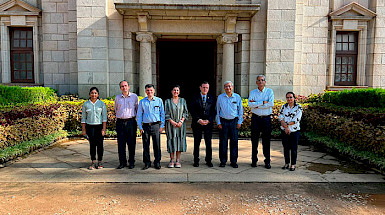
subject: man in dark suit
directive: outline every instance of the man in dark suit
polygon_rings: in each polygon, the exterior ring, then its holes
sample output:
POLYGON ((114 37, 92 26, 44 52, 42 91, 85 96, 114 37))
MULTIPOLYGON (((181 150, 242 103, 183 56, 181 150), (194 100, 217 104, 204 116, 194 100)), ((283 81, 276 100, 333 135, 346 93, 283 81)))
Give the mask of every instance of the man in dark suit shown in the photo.
POLYGON ((200 90, 201 92, 193 97, 191 105, 190 110, 192 117, 192 125, 194 140, 194 162, 193 166, 198 168, 199 164, 199 152, 200 144, 202 137, 202 132, 204 132, 204 136, 206 148, 206 155, 205 160, 208 167, 213 167, 212 160, 212 137, 213 123, 215 118, 216 112, 215 108, 216 102, 214 96, 208 94, 209 88, 209 83, 205 81, 201 83, 200 90))

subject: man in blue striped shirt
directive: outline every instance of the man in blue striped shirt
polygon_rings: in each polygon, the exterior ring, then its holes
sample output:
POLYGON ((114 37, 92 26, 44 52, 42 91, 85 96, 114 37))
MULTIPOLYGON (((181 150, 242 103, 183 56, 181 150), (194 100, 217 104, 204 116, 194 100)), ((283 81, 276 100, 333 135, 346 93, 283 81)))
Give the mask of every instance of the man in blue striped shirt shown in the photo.
POLYGON ((148 169, 151 165, 150 155, 149 153, 150 137, 152 137, 153 143, 153 148, 155 160, 154 161, 154 166, 157 170, 161 168, 160 164, 161 156, 160 139, 160 135, 164 127, 165 123, 165 113, 162 99, 158 97, 154 96, 155 92, 154 86, 151 84, 146 84, 145 89, 147 96, 141 100, 138 107, 137 116, 137 123, 141 133, 143 142, 143 161, 145 165, 142 170, 148 169))
POLYGON ((272 132, 271 124, 271 120, 272 108, 274 105, 274 94, 272 89, 265 87, 266 80, 264 75, 258 75, 256 83, 258 88, 250 92, 248 104, 251 109, 252 114, 251 127, 252 155, 251 156, 252 162, 251 167, 257 167, 257 163, 258 159, 257 155, 258 153, 258 144, 261 131, 262 133, 262 140, 263 152, 265 159, 265 168, 269 169, 271 168, 270 161, 270 148, 271 130, 272 132))
POLYGON ((238 129, 240 128, 243 121, 243 109, 241 97, 237 94, 233 92, 233 83, 230 81, 226 81, 224 84, 225 93, 218 96, 217 105, 217 114, 216 119, 218 126, 220 134, 219 149, 220 167, 225 167, 227 160, 228 137, 230 139, 230 160, 232 168, 238 168, 237 162, 238 154, 238 129))

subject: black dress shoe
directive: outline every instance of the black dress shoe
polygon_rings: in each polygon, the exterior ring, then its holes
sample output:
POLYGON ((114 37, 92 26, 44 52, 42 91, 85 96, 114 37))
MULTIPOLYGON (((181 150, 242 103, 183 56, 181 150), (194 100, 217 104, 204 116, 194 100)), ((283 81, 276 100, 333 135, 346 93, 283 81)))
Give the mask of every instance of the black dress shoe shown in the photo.
POLYGON ((141 169, 144 170, 145 170, 149 168, 150 166, 151 165, 146 165, 141 169))
POLYGON ((253 167, 257 167, 257 163, 255 162, 256 163, 252 163, 251 166, 253 167))
POLYGON ((158 163, 154 165, 155 169, 161 169, 161 165, 158 163))
POLYGON ((128 168, 130 169, 132 169, 136 166, 134 165, 129 165, 128 168))
POLYGON ((208 162, 205 164, 209 167, 213 167, 213 166, 212 162, 208 162))
POLYGON ((266 163, 265 166, 266 169, 271 169, 271 167, 270 163, 266 163))
POLYGON ((127 166, 125 165, 120 164, 116 169, 122 169, 127 166))
POLYGON ((199 167, 199 163, 195 163, 195 161, 193 165, 195 167, 199 167))
POLYGON ((224 163, 220 163, 219 167, 225 167, 227 165, 224 163))
POLYGON ((231 163, 231 166, 234 168, 238 168, 238 167, 237 163, 231 163))

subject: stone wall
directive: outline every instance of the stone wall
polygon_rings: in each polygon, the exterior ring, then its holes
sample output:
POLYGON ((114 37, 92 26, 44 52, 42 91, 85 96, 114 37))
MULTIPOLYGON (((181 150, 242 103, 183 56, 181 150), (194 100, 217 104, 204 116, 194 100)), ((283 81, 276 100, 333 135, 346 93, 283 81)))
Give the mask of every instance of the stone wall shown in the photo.
POLYGON ((78 92, 81 97, 87 97, 90 87, 95 86, 99 87, 101 97, 109 97, 115 95, 120 92, 118 84, 120 80, 124 80, 124 59, 123 18, 115 9, 113 1, 99 0, 83 0, 77 2, 77 50, 78 58, 77 62, 78 66, 78 92))
MULTIPOLYGON (((260 74, 265 74, 265 55, 266 49, 265 51, 266 35, 266 30, 267 0, 255 0, 251 3, 261 5, 260 10, 256 13, 252 19, 251 23, 250 44, 250 64, 248 80, 249 92, 252 90, 257 88, 256 81, 256 76, 260 74)), ((270 86, 271 82, 269 82, 266 84, 270 86)), ((241 95, 246 97, 249 95, 241 95)))
POLYGON ((42 13, 41 22, 41 27, 39 27, 40 39, 41 64, 41 72, 43 79, 44 86, 51 87, 58 90, 59 95, 60 94, 70 93, 70 77, 69 54, 69 27, 68 12, 69 6, 67 0, 47 0, 41 2, 42 13))
POLYGON ((328 41, 329 33, 328 35, 329 25, 328 20, 329 6, 329 2, 318 0, 303 0, 303 12, 302 35, 302 47, 301 66, 302 66, 301 73, 301 77, 300 90, 297 94, 306 95, 310 95, 312 92, 316 94, 322 92, 326 88, 328 57, 328 41))
POLYGON ((68 21, 69 53, 69 62, 70 84, 70 93, 73 94, 77 94, 78 92, 78 74, 77 53, 77 13, 76 8, 77 10, 76 4, 77 0, 68 0, 68 21))
MULTIPOLYGON (((140 44, 135 37, 140 28, 137 16, 122 16, 115 8, 115 3, 126 3, 130 2, 147 3, 186 3, 185 0, 43 0, 24 0, 28 3, 42 10, 39 20, 39 70, 40 83, 58 90, 58 94, 77 93, 82 97, 88 97, 89 87, 98 86, 102 97, 109 97, 121 93, 118 84, 123 79, 130 81, 131 91, 139 94, 140 44)), ((293 91, 297 94, 304 95, 323 92, 329 84, 329 76, 330 56, 332 21, 328 20, 328 14, 354 1, 352 0, 335 0, 331 1, 317 0, 253 0, 249 1, 223 0, 190 0, 189 4, 260 4, 260 9, 250 21, 245 18, 237 18, 234 32, 238 34, 238 40, 235 44, 235 66, 234 77, 235 91, 243 97, 247 97, 250 91, 256 88, 256 75, 266 74, 267 86, 275 91, 276 98, 283 99, 287 91, 293 91)), ((216 39, 226 32, 224 17, 214 16, 208 19, 203 10, 202 15, 188 20, 183 12, 168 10, 153 14, 153 19, 148 19, 149 32, 154 32, 157 37, 171 39, 216 39)), ((363 6, 377 13, 375 20, 368 21, 367 26, 366 44, 365 85, 372 87, 385 87, 385 0, 353 0, 363 6)), ((222 73, 223 69, 223 44, 218 40, 217 53, 216 89, 217 94, 223 91, 222 73)), ((151 43, 151 80, 156 86, 156 41, 151 43)), ((367 25, 361 19, 360 24, 367 25)), ((7 1, 0 0, 0 4, 7 1)))
POLYGON ((135 41, 135 36, 133 33, 138 27, 137 28, 138 23, 136 20, 132 19, 125 18, 124 21, 124 57, 124 79, 128 81, 129 81, 130 87, 130 91, 132 92, 136 92, 136 94, 139 90, 139 88, 138 81, 133 81, 135 80, 139 80, 139 43, 135 41))
POLYGON ((266 77, 266 84, 275 91, 275 97, 280 99, 284 98, 286 92, 293 90, 294 60, 295 36, 296 4, 296 0, 281 1, 279 0, 269 0, 267 5, 266 42, 266 55, 265 59, 266 65, 265 71, 266 77))

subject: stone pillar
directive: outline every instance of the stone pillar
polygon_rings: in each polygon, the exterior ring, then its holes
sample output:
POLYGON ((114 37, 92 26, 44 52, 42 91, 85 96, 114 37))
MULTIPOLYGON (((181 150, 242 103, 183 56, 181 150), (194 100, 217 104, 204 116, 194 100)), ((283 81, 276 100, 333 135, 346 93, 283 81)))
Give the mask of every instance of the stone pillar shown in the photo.
POLYGON ((151 50, 151 42, 155 42, 155 36, 150 32, 137 32, 136 40, 140 42, 140 63, 139 84, 139 95, 141 96, 145 96, 145 85, 148 84, 153 84, 152 81, 152 71, 151 50))
MULTIPOLYGON (((235 57, 234 50, 234 43, 238 41, 238 38, 236 33, 225 33, 220 37, 220 41, 223 45, 223 63, 222 78, 222 82, 221 84, 223 85, 223 82, 228 81, 232 81, 234 84, 234 64, 235 66, 234 57, 235 57)), ((221 91, 224 92, 223 86, 221 91)))
POLYGON ((10 69, 11 71, 10 62, 10 49, 9 51, 10 44, 9 37, 9 33, 7 25, 5 25, 3 21, 8 18, 2 16, 1 21, 2 19, 1 26, 1 47, 2 73, 2 83, 11 83, 11 78, 10 69))
POLYGON ((368 76, 369 80, 368 81, 369 87, 378 88, 385 88, 385 33, 384 35, 385 29, 385 14, 378 11, 385 11, 385 3, 382 1, 377 1, 376 9, 377 13, 376 19, 374 25, 374 29, 375 28, 373 41, 374 45, 373 54, 373 67, 372 71, 368 76))

